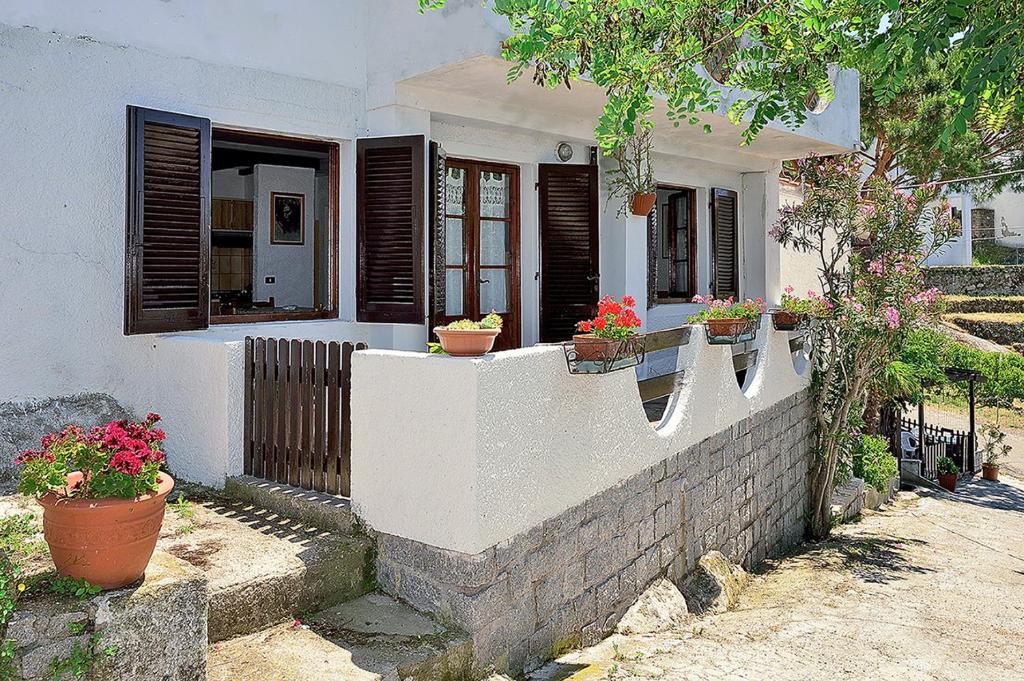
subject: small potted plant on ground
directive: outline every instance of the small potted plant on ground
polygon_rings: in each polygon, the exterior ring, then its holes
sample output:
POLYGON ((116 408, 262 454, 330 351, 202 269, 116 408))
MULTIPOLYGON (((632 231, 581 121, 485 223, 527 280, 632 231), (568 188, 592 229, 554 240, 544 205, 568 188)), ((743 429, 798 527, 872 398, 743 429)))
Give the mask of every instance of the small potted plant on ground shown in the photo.
POLYGON ((741 303, 735 302, 732 297, 720 301, 709 294, 708 296, 695 296, 693 302, 705 304, 705 309, 694 315, 688 317, 689 324, 705 324, 709 340, 720 339, 747 340, 740 337, 754 334, 757 323, 765 309, 764 301, 760 297, 755 300, 748 299, 741 303))
POLYGON ((939 484, 945 489, 951 492, 955 492, 958 478, 960 472, 955 462, 951 458, 943 456, 937 462, 937 471, 939 484))
POLYGON ((435 327, 434 332, 439 339, 442 350, 449 355, 462 357, 481 356, 491 351, 496 338, 501 331, 503 320, 501 316, 493 311, 478 322, 467 319, 459 320, 442 327, 435 327))
POLYGON ((793 286, 787 286, 782 294, 779 308, 772 310, 773 325, 776 330, 785 331, 795 330, 807 322, 816 310, 818 305, 814 298, 803 298, 793 295, 794 290, 793 286))
POLYGON ((174 486, 174 480, 159 469, 165 458, 160 446, 165 437, 163 431, 154 427, 161 417, 151 412, 143 422, 113 421, 86 431, 73 425, 42 438, 40 450, 27 450, 16 460, 22 467, 19 491, 35 497, 43 509, 44 536, 58 573, 107 589, 122 587, 142 577, 154 550, 163 519, 166 498, 174 486))
POLYGON ((1007 456, 1011 450, 1011 446, 1005 443, 1006 435, 996 423, 988 423, 982 427, 982 449, 984 456, 982 467, 983 479, 995 482, 999 481, 999 461, 1007 456))
POLYGON ((597 317, 577 323, 577 329, 582 332, 573 336, 576 360, 584 361, 601 361, 615 357, 622 342, 637 332, 642 323, 633 310, 636 300, 631 296, 626 295, 619 301, 607 295, 598 303, 597 317))
POLYGON ((656 189, 651 162, 651 129, 642 128, 625 142, 609 153, 618 166, 607 171, 610 196, 621 197, 624 201, 620 216, 623 212, 627 203, 631 213, 636 216, 645 217, 650 213, 657 199, 656 189))

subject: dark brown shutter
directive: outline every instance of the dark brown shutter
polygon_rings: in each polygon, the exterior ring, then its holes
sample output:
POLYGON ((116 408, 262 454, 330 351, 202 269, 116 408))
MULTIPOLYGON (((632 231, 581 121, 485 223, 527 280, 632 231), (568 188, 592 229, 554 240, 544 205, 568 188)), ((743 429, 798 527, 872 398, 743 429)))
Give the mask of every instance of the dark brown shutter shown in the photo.
POLYGON ((430 209, 431 231, 430 250, 431 264, 431 294, 430 327, 435 326, 437 320, 445 316, 446 310, 446 253, 445 248, 446 226, 446 213, 447 159, 445 151, 437 142, 431 141, 429 146, 430 156, 430 209))
POLYGON ((656 201, 647 219, 647 248, 648 262, 647 273, 648 277, 647 284, 647 308, 652 309, 657 305, 659 252, 660 248, 658 227, 659 213, 658 201, 656 201))
POLYGON ((211 151, 210 120, 130 106, 127 111, 127 205, 125 295, 125 334, 134 334, 199 329, 208 327, 210 302, 209 279, 211 151))
POLYGON ((359 139, 357 143, 357 320, 367 322, 420 323, 424 320, 424 140, 422 136, 359 139))
POLYGON ((541 259, 540 298, 541 305, 540 338, 541 342, 556 342, 570 339, 578 321, 595 315, 599 286, 598 219, 598 182, 597 167, 593 165, 566 165, 540 164, 539 170, 540 247, 541 259))
POLYGON ((737 224, 737 193, 731 190, 719 189, 712 189, 711 214, 713 253, 713 277, 712 286, 713 294, 718 298, 739 297, 738 245, 737 224))

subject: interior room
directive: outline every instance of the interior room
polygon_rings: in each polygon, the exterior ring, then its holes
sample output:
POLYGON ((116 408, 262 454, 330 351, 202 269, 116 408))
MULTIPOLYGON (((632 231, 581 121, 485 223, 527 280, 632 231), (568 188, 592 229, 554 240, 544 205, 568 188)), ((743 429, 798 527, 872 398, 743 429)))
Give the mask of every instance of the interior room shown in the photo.
POLYGON ((294 317, 332 310, 330 290, 331 206, 328 189, 332 163, 329 144, 312 141, 282 139, 224 130, 214 130, 212 150, 211 253, 210 263, 211 321, 223 323, 294 317))

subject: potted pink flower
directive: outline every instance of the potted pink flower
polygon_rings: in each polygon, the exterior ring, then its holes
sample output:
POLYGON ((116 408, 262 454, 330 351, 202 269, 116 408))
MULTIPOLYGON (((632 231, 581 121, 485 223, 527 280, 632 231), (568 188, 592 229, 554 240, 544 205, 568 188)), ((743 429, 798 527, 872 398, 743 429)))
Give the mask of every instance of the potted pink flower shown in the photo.
POLYGON ((43 509, 44 535, 58 573, 107 589, 122 587, 141 577, 153 553, 163 520, 166 498, 174 486, 174 480, 160 469, 165 457, 160 447, 166 434, 154 426, 161 418, 151 412, 143 422, 112 421, 87 432, 74 424, 41 439, 41 450, 26 450, 16 461, 22 466, 19 491, 35 497, 43 509))
POLYGON ((637 332, 642 323, 634 312, 635 300, 632 296, 626 295, 620 301, 606 295, 599 303, 597 314, 594 318, 577 322, 577 329, 582 332, 573 336, 576 359, 586 361, 600 361, 613 358, 622 342, 637 332))
POLYGON ((706 296, 694 296, 693 302, 705 304, 705 309, 694 315, 688 317, 689 324, 705 324, 710 339, 736 338, 754 333, 759 319, 766 308, 763 298, 747 299, 741 303, 735 302, 733 298, 717 299, 710 295, 706 296))
POLYGON ((782 295, 779 307, 771 311, 774 329, 782 331, 791 331, 796 329, 823 310, 824 306, 819 296, 814 291, 808 291, 808 297, 804 298, 794 295, 794 287, 786 286, 782 295))

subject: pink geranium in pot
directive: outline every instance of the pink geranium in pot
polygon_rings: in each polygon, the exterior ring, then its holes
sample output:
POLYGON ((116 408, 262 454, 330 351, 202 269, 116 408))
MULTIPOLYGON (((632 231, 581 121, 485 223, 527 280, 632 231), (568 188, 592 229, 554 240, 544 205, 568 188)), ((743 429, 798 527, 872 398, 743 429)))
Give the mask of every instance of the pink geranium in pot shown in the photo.
POLYGON ((161 447, 166 434, 154 426, 161 418, 151 412, 143 422, 113 421, 86 431, 74 424, 41 439, 41 450, 27 450, 16 460, 22 467, 19 489, 23 494, 35 496, 43 509, 44 536, 58 573, 107 589, 122 587, 141 578, 154 550, 164 516, 166 498, 175 485, 173 479, 160 469, 165 457, 161 447))

